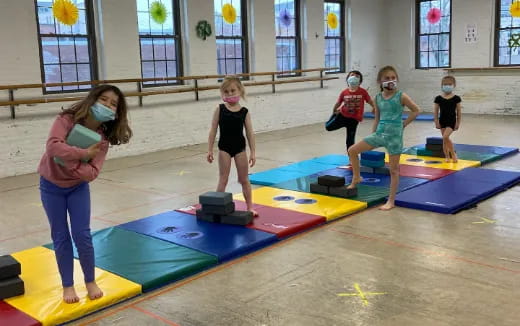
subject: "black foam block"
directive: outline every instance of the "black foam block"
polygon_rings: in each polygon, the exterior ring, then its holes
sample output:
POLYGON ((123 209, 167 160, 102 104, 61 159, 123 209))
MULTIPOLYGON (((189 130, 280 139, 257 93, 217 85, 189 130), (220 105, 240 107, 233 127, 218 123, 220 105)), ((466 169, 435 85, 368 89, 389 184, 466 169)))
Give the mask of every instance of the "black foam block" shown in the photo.
POLYGON ((209 214, 204 212, 200 209, 199 208, 196 212, 197 219, 200 220, 208 222, 216 223, 220 223, 221 218, 219 215, 213 214, 209 214))
POLYGON ((246 225, 251 223, 253 219, 253 213, 249 211, 235 211, 233 213, 221 216, 221 223, 225 224, 240 225, 246 225))
POLYGON ((343 177, 341 177, 329 175, 318 176, 318 184, 325 186, 341 186, 345 185, 345 178, 343 177))
POLYGON ((4 299, 13 297, 18 296, 24 294, 24 283, 22 279, 21 279, 17 276, 11 278, 0 280, 0 299, 4 299))
POLYGON ((21 266, 19 262, 11 256, 9 255, 3 255, 5 256, 0 256, 0 280, 17 276, 21 274, 21 266))
POLYGON ((199 198, 199 203, 205 205, 220 205, 222 206, 228 204, 233 201, 232 199, 232 195, 231 193, 223 192, 207 192, 205 193, 200 195, 199 198))
POLYGON ((327 186, 321 185, 317 183, 311 183, 310 186, 310 192, 313 193, 324 194, 328 194, 329 192, 329 187, 327 186))
POLYGON ((329 189, 329 193, 330 195, 339 197, 343 198, 347 198, 352 197, 357 195, 357 188, 352 188, 350 189, 344 186, 342 187, 330 187, 329 189))
POLYGON ((229 214, 235 211, 235 206, 234 202, 231 202, 225 205, 210 205, 202 204, 201 208, 204 213, 209 214, 213 214, 222 215, 229 214))

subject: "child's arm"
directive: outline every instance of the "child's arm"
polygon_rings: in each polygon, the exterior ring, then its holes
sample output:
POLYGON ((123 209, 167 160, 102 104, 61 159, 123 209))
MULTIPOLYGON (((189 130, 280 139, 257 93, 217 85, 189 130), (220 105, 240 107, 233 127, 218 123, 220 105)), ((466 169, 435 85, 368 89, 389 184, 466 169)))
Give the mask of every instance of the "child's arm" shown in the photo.
POLYGON ((246 116, 245 123, 246 135, 247 139, 250 149, 250 155, 249 159, 250 167, 254 166, 256 161, 255 144, 255 140, 251 119, 249 111, 246 116))
POLYGON ((375 103, 371 97, 368 98, 370 99, 366 102, 372 107, 372 113, 375 114, 376 107, 375 103))
POLYGON ((333 107, 333 114, 335 114, 339 113, 339 109, 337 109, 341 106, 341 102, 337 102, 333 107))
POLYGON ((439 116, 438 118, 439 112, 439 104, 435 103, 434 104, 434 121, 436 129, 441 129, 441 127, 439 121, 439 116))
POLYGON ((372 132, 375 133, 380 119, 380 112, 378 108, 376 103, 374 101, 374 121, 373 125, 372 132))
POLYGON ((52 125, 46 145, 46 150, 47 154, 51 157, 59 157, 64 160, 79 160, 87 157, 88 153, 87 149, 84 149, 66 144, 66 139, 68 134, 72 128, 71 122, 67 121, 67 118, 63 116, 58 116, 52 125))
POLYGON ((420 111, 419 107, 418 106, 407 94, 403 93, 402 95, 402 99, 401 100, 403 105, 404 105, 411 111, 407 119, 403 122, 403 127, 405 127, 410 124, 413 120, 415 120, 420 111))
POLYGON ((217 107, 214 112, 213 118, 208 138, 208 145, 207 162, 212 163, 214 159, 213 154, 213 148, 216 136, 219 120, 219 107, 217 107))
POLYGON ((93 158, 88 162, 83 162, 79 160, 72 160, 64 161, 66 169, 74 176, 85 181, 90 182, 97 178, 100 172, 107 155, 109 144, 106 140, 99 143, 96 150, 97 152, 93 158))
POLYGON ((456 108, 456 121, 455 130, 458 130, 460 126, 461 120, 461 102, 458 102, 456 108))

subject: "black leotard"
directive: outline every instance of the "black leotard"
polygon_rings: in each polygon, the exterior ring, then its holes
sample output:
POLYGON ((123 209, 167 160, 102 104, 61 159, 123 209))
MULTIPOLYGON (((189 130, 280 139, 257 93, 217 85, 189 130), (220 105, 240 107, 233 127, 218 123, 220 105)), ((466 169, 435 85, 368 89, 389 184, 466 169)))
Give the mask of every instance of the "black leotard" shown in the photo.
POLYGON ((244 151, 246 147, 246 141, 243 132, 246 117, 248 112, 247 108, 243 107, 237 112, 230 111, 224 104, 219 104, 219 123, 220 135, 218 145, 219 150, 225 151, 232 157, 244 151))

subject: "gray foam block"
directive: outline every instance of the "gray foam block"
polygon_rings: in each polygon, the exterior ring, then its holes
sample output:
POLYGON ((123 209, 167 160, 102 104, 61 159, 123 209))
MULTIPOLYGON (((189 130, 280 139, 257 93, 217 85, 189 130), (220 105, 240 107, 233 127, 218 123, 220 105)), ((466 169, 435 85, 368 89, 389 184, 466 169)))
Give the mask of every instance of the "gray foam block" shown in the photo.
POLYGON ((357 188, 354 188, 350 189, 344 186, 342 187, 330 187, 329 190, 329 194, 333 196, 341 197, 342 198, 346 198, 353 197, 357 195, 357 188))
POLYGON ((235 211, 235 206, 234 202, 231 202, 225 205, 210 205, 202 204, 201 208, 204 213, 209 214, 213 214, 222 215, 229 214, 235 211))
POLYGON ((207 192, 205 193, 200 195, 199 198, 199 203, 205 205, 221 205, 221 206, 231 203, 229 202, 233 202, 231 193, 223 192, 207 192))
POLYGON ((13 297, 18 296, 24 294, 24 283, 22 279, 21 279, 17 276, 14 277, 2 280, 0 280, 0 299, 4 299, 13 297))
POLYGON ((0 280, 3 279, 11 278, 17 276, 21 274, 21 266, 19 262, 10 255, 3 255, 5 256, 0 256, 0 280))
POLYGON ((246 225, 251 223, 253 219, 253 213, 249 211, 235 211, 233 213, 221 216, 221 223, 225 224, 240 225, 246 225))
POLYGON ((204 212, 200 209, 199 208, 196 212, 197 219, 200 220, 208 222, 216 223, 220 223, 221 218, 219 215, 213 214, 209 214, 204 212))
POLYGON ((310 186, 310 192, 313 193, 324 194, 328 194, 329 192, 329 187, 327 186, 321 185, 317 183, 311 183, 310 186))

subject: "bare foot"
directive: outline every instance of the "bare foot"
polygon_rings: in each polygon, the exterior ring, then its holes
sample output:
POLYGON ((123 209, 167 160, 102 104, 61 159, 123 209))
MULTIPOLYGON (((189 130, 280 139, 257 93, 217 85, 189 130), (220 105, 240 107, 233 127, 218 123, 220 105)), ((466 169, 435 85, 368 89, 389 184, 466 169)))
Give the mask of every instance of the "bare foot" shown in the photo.
POLYGON ((452 159, 453 163, 457 163, 458 162, 458 158, 456 154, 454 152, 452 155, 452 159))
POLYGON ((448 158, 446 158, 445 161, 446 163, 450 163, 451 160, 448 158))
POLYGON ((90 282, 85 284, 87 289, 88 295, 88 297, 92 300, 98 299, 102 297, 103 295, 103 293, 96 283, 97 282, 90 282))
POLYGON ((64 287, 63 290, 63 299, 65 303, 70 304, 79 302, 79 298, 76 293, 74 286, 70 287, 64 287))
POLYGON ((356 188, 357 184, 361 183, 363 180, 363 179, 361 176, 359 179, 355 178, 353 178, 351 182, 347 187, 347 189, 351 189, 356 188))
POLYGON ((257 212, 253 209, 248 209, 248 211, 250 211, 253 215, 253 217, 258 217, 258 212, 257 212))
POLYGON ((384 206, 379 207, 380 210, 386 211, 390 210, 395 207, 395 204, 394 203, 390 203, 388 202, 383 205, 384 206))

